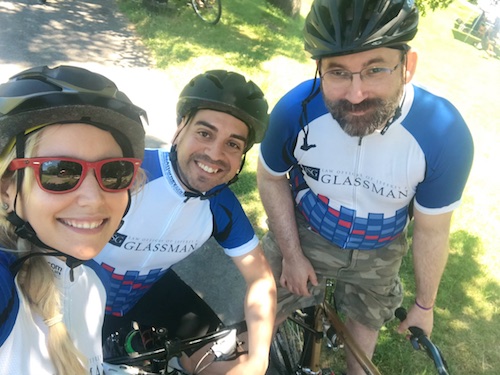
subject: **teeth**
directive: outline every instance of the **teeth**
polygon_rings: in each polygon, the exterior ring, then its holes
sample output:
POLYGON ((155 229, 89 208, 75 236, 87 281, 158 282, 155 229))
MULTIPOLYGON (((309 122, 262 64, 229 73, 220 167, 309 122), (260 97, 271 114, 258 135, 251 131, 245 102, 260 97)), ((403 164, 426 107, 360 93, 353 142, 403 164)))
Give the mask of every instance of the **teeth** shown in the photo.
POLYGON ((99 227, 103 222, 103 220, 96 222, 83 222, 77 221, 79 222, 72 221, 62 220, 64 224, 73 227, 80 229, 93 229, 99 227))
POLYGON ((199 163, 198 162, 198 166, 206 172, 209 173, 214 173, 218 172, 218 169, 214 169, 206 165, 199 163))

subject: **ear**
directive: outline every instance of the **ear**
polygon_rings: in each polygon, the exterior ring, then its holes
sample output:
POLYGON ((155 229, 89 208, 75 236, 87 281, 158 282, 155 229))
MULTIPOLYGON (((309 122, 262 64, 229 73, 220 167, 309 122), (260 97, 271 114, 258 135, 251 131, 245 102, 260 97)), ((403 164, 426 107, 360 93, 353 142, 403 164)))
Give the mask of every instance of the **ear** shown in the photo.
POLYGON ((16 180, 13 178, 1 178, 0 181, 0 187, 1 199, 2 203, 4 203, 8 204, 9 208, 13 209, 15 197, 16 195, 16 180))
POLYGON ((418 56, 416 51, 412 49, 411 48, 408 52, 407 51, 406 60, 405 83, 409 83, 412 79, 415 73, 418 59, 418 56))

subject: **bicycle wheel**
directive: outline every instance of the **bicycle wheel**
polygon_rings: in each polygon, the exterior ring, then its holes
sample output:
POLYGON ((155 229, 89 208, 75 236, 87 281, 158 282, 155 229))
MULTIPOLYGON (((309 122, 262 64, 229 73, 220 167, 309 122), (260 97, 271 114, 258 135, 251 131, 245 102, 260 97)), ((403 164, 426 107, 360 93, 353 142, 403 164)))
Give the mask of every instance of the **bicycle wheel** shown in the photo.
POLYGON ((280 325, 271 345, 270 359, 271 367, 275 372, 267 375, 295 375, 310 374, 311 372, 309 368, 313 357, 313 348, 315 337, 317 333, 314 329, 315 313, 315 306, 311 306, 297 311, 284 322, 280 325))
POLYGON ((285 375, 300 374, 300 367, 301 355, 304 344, 304 340, 303 329, 297 324, 291 320, 287 320, 281 324, 276 333, 271 344, 270 355, 270 366, 267 375, 285 375))
POLYGON ((218 23, 221 17, 222 11, 222 7, 221 0, 191 0, 191 3, 196 14, 204 21, 210 24, 214 24, 218 23))

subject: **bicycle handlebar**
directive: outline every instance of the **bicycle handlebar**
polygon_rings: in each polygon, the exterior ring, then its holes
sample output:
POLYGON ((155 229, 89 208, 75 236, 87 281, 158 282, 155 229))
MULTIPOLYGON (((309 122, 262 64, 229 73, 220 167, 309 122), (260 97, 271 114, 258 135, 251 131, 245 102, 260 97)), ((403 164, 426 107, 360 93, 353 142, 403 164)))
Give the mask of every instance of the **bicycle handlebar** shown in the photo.
MULTIPOLYGON (((440 350, 429 338, 420 327, 412 326, 408 328, 411 334, 410 341, 414 349, 418 350, 424 348, 428 356, 432 359, 437 370, 439 375, 449 375, 448 368, 447 364, 440 350)), ((395 315, 401 322, 407 319, 407 312, 405 308, 400 307, 395 311, 395 315)))

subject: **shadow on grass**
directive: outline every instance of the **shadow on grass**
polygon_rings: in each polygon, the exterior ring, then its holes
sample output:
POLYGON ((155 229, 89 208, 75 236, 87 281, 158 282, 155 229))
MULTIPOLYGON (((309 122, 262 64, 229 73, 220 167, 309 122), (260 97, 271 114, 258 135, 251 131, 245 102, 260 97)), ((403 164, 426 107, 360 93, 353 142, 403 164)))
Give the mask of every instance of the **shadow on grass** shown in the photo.
MULTIPOLYGON (((500 286, 498 282, 491 280, 483 269, 481 258, 484 252, 480 238, 460 229, 450 235, 450 254, 440 287, 434 315, 434 327, 432 338, 435 344, 439 346, 449 365, 451 374, 496 374, 500 365, 500 356, 497 349, 496 335, 491 332, 500 332, 500 316, 496 313, 500 302, 500 286)), ((387 325, 387 330, 382 332, 374 359, 383 374, 434 374, 435 370, 430 359, 423 353, 416 353, 406 341, 404 337, 395 332, 398 322, 394 321, 387 325), (395 367, 402 371, 394 372, 395 367)), ((415 294, 412 252, 404 260, 401 270, 401 275, 405 288, 404 306, 410 306, 413 302, 415 294)))
POLYGON ((147 46, 154 52, 158 67, 164 68, 172 63, 185 61, 203 54, 222 56, 230 63, 245 69, 257 66, 275 56, 283 56, 298 60, 307 61, 303 49, 302 28, 303 18, 290 19, 285 17, 276 9, 266 4, 264 0, 249 1, 245 0, 234 0, 223 2, 223 10, 221 22, 215 26, 207 24, 198 19, 191 8, 183 1, 169 1, 176 5, 176 10, 172 10, 161 13, 152 13, 144 9, 139 0, 119 0, 119 5, 135 25, 138 32, 146 42, 147 46))

